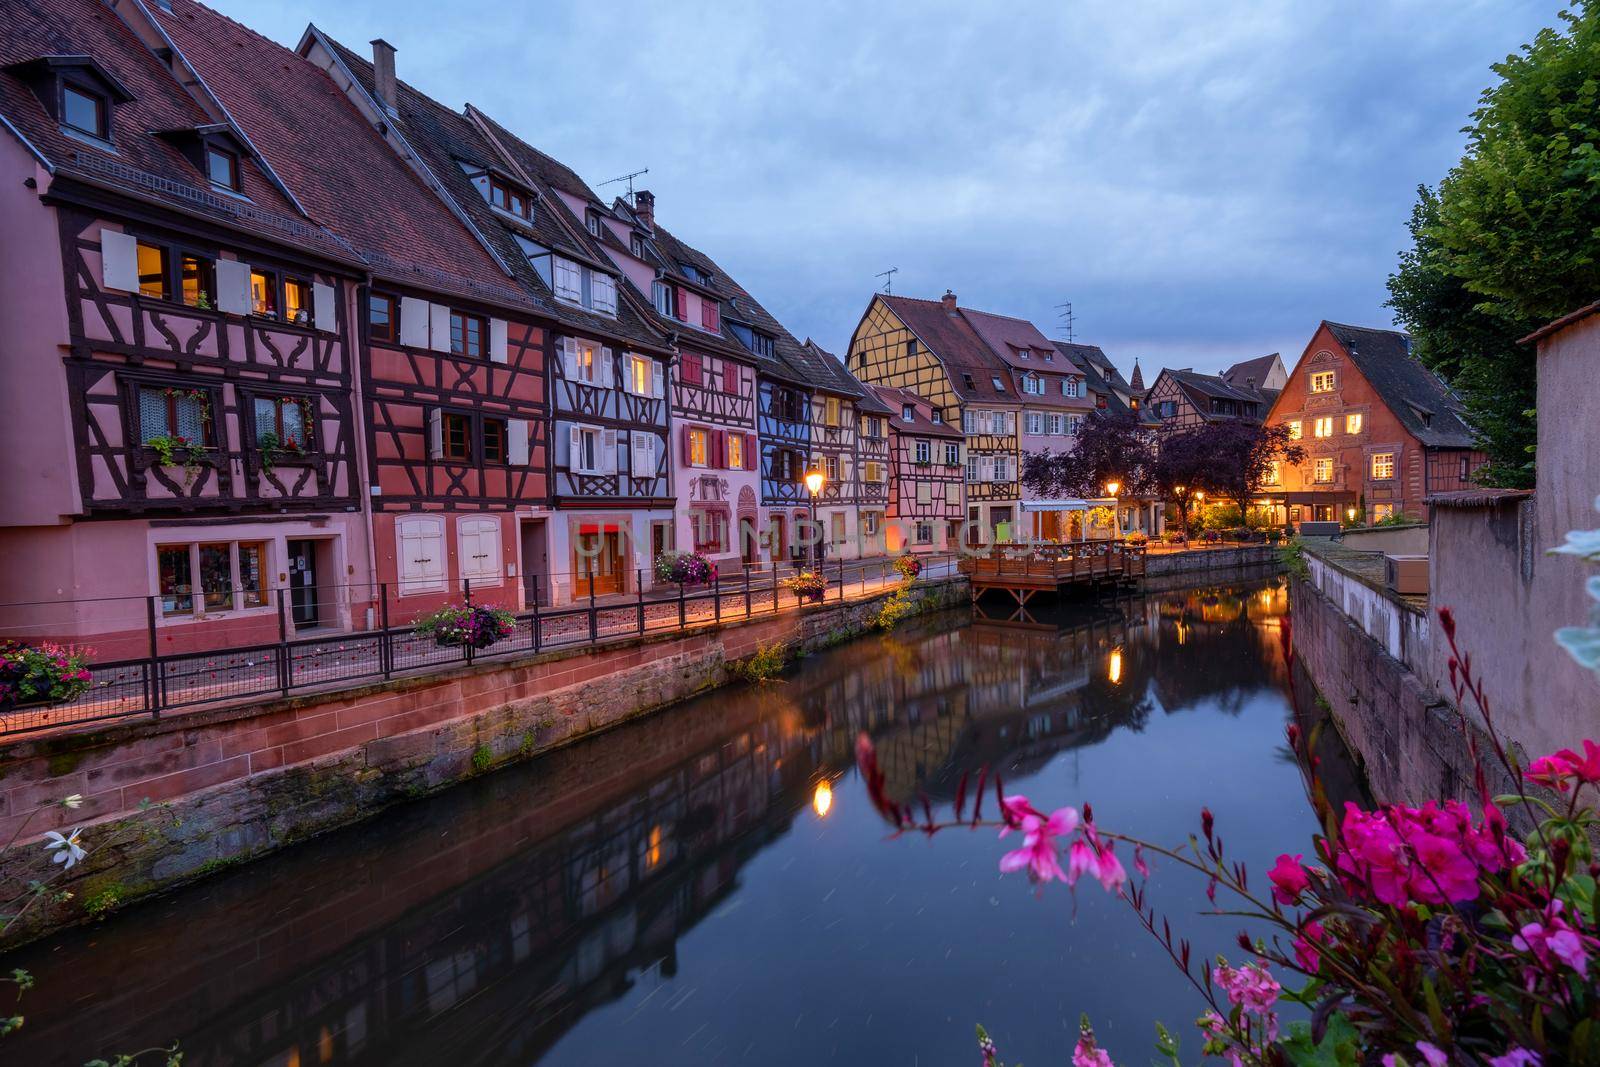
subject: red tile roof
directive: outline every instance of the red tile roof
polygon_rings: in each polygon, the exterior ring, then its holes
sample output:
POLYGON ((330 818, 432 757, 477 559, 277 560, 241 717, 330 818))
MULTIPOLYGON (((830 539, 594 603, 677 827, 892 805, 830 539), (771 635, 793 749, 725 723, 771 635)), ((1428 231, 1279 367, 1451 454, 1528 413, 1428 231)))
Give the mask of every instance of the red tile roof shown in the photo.
POLYGON ((896 315, 943 364, 954 391, 964 400, 1015 403, 1016 397, 1005 367, 958 309, 948 312, 940 301, 929 301, 897 295, 881 294, 874 298, 884 302, 896 315), (1007 384, 1004 390, 995 390, 991 380, 995 376, 1007 384), (968 376, 973 384, 969 387, 966 383, 968 376))

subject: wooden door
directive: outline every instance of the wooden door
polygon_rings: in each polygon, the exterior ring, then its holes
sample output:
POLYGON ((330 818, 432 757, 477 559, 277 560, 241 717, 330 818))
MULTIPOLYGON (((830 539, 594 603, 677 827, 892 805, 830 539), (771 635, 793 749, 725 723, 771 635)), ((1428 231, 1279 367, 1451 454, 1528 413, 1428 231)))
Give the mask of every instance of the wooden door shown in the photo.
POLYGON ((621 593, 624 589, 624 571, 621 533, 615 531, 579 534, 577 546, 574 551, 575 596, 584 597, 621 593))

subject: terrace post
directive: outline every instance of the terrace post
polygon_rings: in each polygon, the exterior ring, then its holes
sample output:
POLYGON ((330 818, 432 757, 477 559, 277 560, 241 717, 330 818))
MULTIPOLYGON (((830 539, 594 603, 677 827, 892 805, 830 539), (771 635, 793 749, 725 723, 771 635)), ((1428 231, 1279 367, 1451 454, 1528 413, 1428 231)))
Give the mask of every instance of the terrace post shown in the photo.
POLYGON ((639 633, 642 637, 646 629, 646 617, 643 572, 643 568, 636 568, 637 601, 637 623, 639 633))
POLYGON ((720 623, 721 614, 720 609, 721 598, 720 589, 720 573, 714 573, 712 578, 713 592, 714 621, 720 623))
POLYGON ((684 583, 680 580, 678 583, 678 608, 679 630, 686 628, 686 609, 684 583))
POLYGON ((163 685, 156 630, 156 596, 146 596, 146 616, 149 647, 149 661, 145 670, 146 701, 153 718, 158 718, 161 710, 163 685))
POLYGON ((591 569, 588 576, 589 588, 589 619, 590 643, 593 644, 598 642, 598 615, 596 607, 595 578, 595 572, 591 569))
POLYGON ((379 653, 383 676, 387 679, 392 676, 393 662, 393 637, 390 631, 387 583, 379 583, 380 599, 380 626, 379 653))
POLYGON ((845 596, 844 560, 841 553, 838 563, 839 589, 839 600, 842 602, 845 596))
POLYGON ((779 582, 778 575, 780 563, 775 556, 773 563, 772 600, 773 611, 776 613, 779 609, 779 582))
MULTIPOLYGON (((475 647, 469 631, 469 637, 464 646, 464 658, 469 664, 474 660, 475 647)), ((470 616, 472 605, 470 579, 463 579, 464 600, 470 616)))
POLYGON ((746 563, 742 565, 743 575, 745 610, 745 617, 749 618, 752 613, 751 584, 750 575, 750 564, 746 563))
POLYGON ((282 695, 287 696, 292 682, 292 665, 289 658, 287 618, 284 599, 285 587, 279 585, 277 592, 279 643, 277 655, 279 682, 282 695))
POLYGON ((539 577, 536 572, 532 576, 532 620, 531 624, 533 649, 536 653, 541 650, 542 638, 541 624, 539 610, 540 595, 539 584, 539 577))

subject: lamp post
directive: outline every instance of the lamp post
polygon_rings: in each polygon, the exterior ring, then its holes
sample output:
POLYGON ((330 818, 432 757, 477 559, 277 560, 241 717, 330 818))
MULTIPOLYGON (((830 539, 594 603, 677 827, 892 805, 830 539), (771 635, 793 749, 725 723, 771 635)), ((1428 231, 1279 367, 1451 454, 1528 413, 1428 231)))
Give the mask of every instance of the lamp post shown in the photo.
POLYGON ((1117 540, 1121 540, 1121 528, 1120 511, 1118 495, 1122 484, 1117 480, 1109 480, 1105 487, 1107 493, 1113 500, 1114 535, 1117 540))
POLYGON ((1173 486, 1173 493, 1180 509, 1180 527, 1182 536, 1186 546, 1188 539, 1186 486, 1181 484, 1173 486))
POLYGON ((809 495, 809 508, 813 537, 811 548, 811 558, 814 565, 820 561, 820 548, 821 536, 816 519, 816 501, 825 484, 825 475, 819 467, 813 466, 802 476, 809 495))

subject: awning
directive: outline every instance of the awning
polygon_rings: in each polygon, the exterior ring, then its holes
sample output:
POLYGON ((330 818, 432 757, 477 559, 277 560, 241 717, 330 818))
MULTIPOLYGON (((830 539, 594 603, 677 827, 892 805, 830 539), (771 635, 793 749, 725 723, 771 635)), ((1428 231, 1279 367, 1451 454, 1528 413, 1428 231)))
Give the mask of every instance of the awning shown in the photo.
POLYGON ((1099 507, 1111 507, 1115 502, 1113 498, 1084 499, 1076 498, 1067 499, 1023 500, 1020 504, 1022 510, 1036 512, 1081 511, 1099 507))

